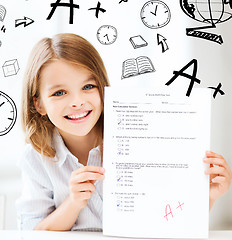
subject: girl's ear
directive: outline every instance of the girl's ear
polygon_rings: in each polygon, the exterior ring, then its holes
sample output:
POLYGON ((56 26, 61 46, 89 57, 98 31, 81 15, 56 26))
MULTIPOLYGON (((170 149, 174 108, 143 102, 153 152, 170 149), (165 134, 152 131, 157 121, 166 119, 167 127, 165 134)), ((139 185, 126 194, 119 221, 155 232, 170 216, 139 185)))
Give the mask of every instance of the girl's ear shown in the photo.
POLYGON ((46 115, 46 112, 40 99, 39 98, 33 97, 33 102, 36 109, 38 113, 39 113, 43 116, 44 115, 46 115))

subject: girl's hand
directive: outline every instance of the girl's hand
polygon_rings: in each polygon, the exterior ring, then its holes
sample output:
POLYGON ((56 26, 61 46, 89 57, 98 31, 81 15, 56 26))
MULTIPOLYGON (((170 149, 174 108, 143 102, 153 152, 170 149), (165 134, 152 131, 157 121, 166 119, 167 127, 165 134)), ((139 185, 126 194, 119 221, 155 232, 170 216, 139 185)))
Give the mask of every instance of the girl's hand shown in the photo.
POLYGON ((206 151, 206 157, 203 161, 206 163, 210 164, 210 168, 205 172, 206 175, 210 175, 210 193, 209 191, 210 208, 211 208, 216 199, 217 199, 227 192, 229 190, 232 178, 232 173, 230 167, 224 158, 220 155, 210 151, 206 151))
POLYGON ((70 200, 75 204, 81 209, 85 207, 87 205, 87 201, 91 198, 92 194, 96 189, 95 185, 93 184, 98 180, 102 180, 104 179, 104 175, 103 175, 105 171, 104 168, 100 167, 92 166, 86 166, 81 168, 80 168, 72 172, 69 183, 70 193, 70 200))

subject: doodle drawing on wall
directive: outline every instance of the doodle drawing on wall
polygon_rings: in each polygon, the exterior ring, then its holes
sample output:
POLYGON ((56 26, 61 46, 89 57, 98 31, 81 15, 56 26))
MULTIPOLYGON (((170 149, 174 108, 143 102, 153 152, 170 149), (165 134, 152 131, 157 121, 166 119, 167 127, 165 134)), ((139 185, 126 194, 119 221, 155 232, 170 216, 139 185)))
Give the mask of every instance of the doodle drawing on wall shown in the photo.
POLYGON ((32 18, 25 17, 21 19, 16 19, 15 22, 15 27, 17 27, 21 25, 23 25, 25 27, 35 22, 33 21, 35 20, 30 19, 32 18))
POLYGON ((4 6, 0 5, 0 21, 2 21, 2 23, 4 19, 6 14, 6 10, 4 6))
POLYGON ((123 62, 122 71, 122 79, 130 77, 135 76, 142 74, 153 72, 155 71, 154 67, 151 61, 148 57, 144 56, 141 56, 135 59, 135 58, 128 59, 123 62))
POLYGON ((166 42, 167 40, 165 37, 160 34, 157 34, 157 44, 162 46, 162 53, 166 52, 169 48, 166 42))
POLYGON ((52 9, 47 18, 47 20, 50 20, 51 19, 53 15, 56 10, 57 7, 69 7, 70 9, 69 24, 73 24, 74 16, 74 9, 79 9, 79 5, 72 3, 74 2, 70 0, 70 3, 62 3, 61 0, 57 0, 55 3, 51 3, 50 5, 52 8, 52 9))
MULTIPOLYGON (((200 84, 201 82, 201 80, 197 78, 198 64, 198 63, 197 59, 192 59, 188 64, 184 66, 181 70, 177 71, 173 71, 174 76, 168 81, 165 85, 169 86, 171 84, 179 77, 181 76, 185 78, 190 79, 190 83, 188 89, 185 95, 189 97, 193 88, 195 83, 200 84), (185 72, 188 68, 193 67, 193 70, 192 75, 189 74, 185 72)), ((221 89, 222 85, 220 82, 217 87, 207 87, 214 90, 213 96, 214 100, 219 92, 220 94, 221 95, 225 95, 225 92, 221 89)))
POLYGON ((0 92, 0 120, 1 118, 0 125, 0 136, 2 136, 8 133, 13 127, 16 121, 17 115, 17 111, 16 106, 14 102, 8 95, 1 91, 0 92))
POLYGON ((147 46, 148 44, 141 35, 136 36, 132 37, 129 39, 129 40, 134 48, 135 49, 147 46))
POLYGON ((220 95, 225 95, 225 92, 221 89, 222 85, 220 82, 217 86, 218 87, 207 87, 214 90, 213 97, 214 98, 216 98, 217 94, 220 93, 220 95))
POLYGON ((163 2, 159 0, 152 0, 147 2, 142 6, 141 13, 140 12, 141 19, 145 26, 152 29, 157 29, 166 26, 170 21, 171 17, 171 13, 169 7, 163 2))
POLYGON ((107 11, 103 8, 101 8, 101 3, 98 1, 97 7, 87 9, 90 10, 95 10, 95 17, 98 18, 99 16, 99 12, 105 13, 107 11))
POLYGON ((20 68, 19 67, 17 59, 12 59, 14 60, 9 60, 4 63, 2 67, 3 68, 3 72, 5 77, 12 76, 17 74, 20 68))
POLYGON ((165 85, 169 86, 171 84, 180 76, 184 77, 185 78, 190 79, 190 83, 188 89, 185 95, 189 97, 194 86, 194 83, 196 83, 200 84, 201 82, 201 80, 197 78, 198 62, 196 59, 192 59, 188 64, 184 66, 181 70, 177 71, 173 71, 174 76, 168 81, 165 85), (186 73, 185 71, 189 68, 191 68, 189 67, 193 66, 193 70, 192 75, 186 73))
POLYGON ((97 38, 100 43, 104 45, 109 45, 115 42, 117 38, 117 31, 115 27, 108 25, 104 25, 100 27, 97 32, 97 38))
POLYGON ((200 38, 218 43, 218 44, 222 44, 223 40, 221 36, 216 34, 202 31, 198 31, 205 29, 216 28, 217 24, 225 22, 232 18, 232 0, 180 0, 180 5, 184 13, 193 19, 204 24, 204 26, 191 28, 187 28, 186 31, 187 36, 190 36, 200 38))
POLYGON ((4 25, 3 25, 1 29, 1 30, 4 34, 6 31, 6 29, 4 25))

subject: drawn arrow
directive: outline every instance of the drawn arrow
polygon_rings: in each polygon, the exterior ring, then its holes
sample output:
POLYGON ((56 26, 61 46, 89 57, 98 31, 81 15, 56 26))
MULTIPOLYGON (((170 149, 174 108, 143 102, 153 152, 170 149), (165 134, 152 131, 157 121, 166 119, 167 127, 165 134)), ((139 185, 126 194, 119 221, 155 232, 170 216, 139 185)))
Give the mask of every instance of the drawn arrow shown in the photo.
POLYGON ((161 43, 162 49, 162 53, 163 53, 169 49, 169 48, 166 42, 168 40, 166 38, 159 34, 157 34, 157 42, 159 46, 161 43))
POLYGON ((24 26, 25 27, 33 23, 35 21, 27 17, 24 17, 24 19, 19 19, 15 20, 15 27, 17 27, 23 24, 24 26))

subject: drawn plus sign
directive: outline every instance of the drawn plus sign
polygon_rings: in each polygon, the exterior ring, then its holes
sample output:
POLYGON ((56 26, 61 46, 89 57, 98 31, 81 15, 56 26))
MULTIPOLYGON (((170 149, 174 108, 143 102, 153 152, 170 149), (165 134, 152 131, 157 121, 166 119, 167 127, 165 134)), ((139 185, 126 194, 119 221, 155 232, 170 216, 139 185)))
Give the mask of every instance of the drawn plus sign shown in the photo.
POLYGON ((185 66, 179 71, 173 71, 174 76, 164 85, 170 85, 177 77, 182 76, 191 80, 190 83, 189 87, 187 91, 186 96, 188 96, 189 97, 190 95, 195 82, 199 84, 200 84, 201 80, 200 80, 196 78, 197 72, 197 60, 195 59, 193 59, 185 66), (183 72, 191 66, 192 64, 193 66, 193 71, 192 75, 190 75, 186 73, 183 72))
POLYGON ((99 12, 100 11, 104 13, 105 11, 106 13, 106 10, 102 8, 100 8, 101 4, 99 1, 96 8, 91 8, 87 10, 96 10, 95 14, 96 18, 98 18, 99 12))
POLYGON ((78 8, 79 10, 79 5, 74 4, 73 1, 74 0, 70 0, 70 3, 61 3, 60 4, 61 0, 57 0, 55 3, 51 3, 52 10, 51 11, 48 17, 47 16, 47 20, 50 20, 54 13, 57 7, 70 7, 70 11, 69 24, 73 24, 73 18, 74 12, 74 8, 78 8))
POLYGON ((181 204, 178 200, 178 202, 179 204, 177 208, 180 208, 182 211, 182 205, 184 205, 184 203, 181 204))
POLYGON ((209 87, 207 88, 214 89, 215 90, 213 96, 213 98, 215 98, 218 92, 222 95, 226 94, 221 90, 222 85, 220 82, 216 88, 214 87, 209 87))

